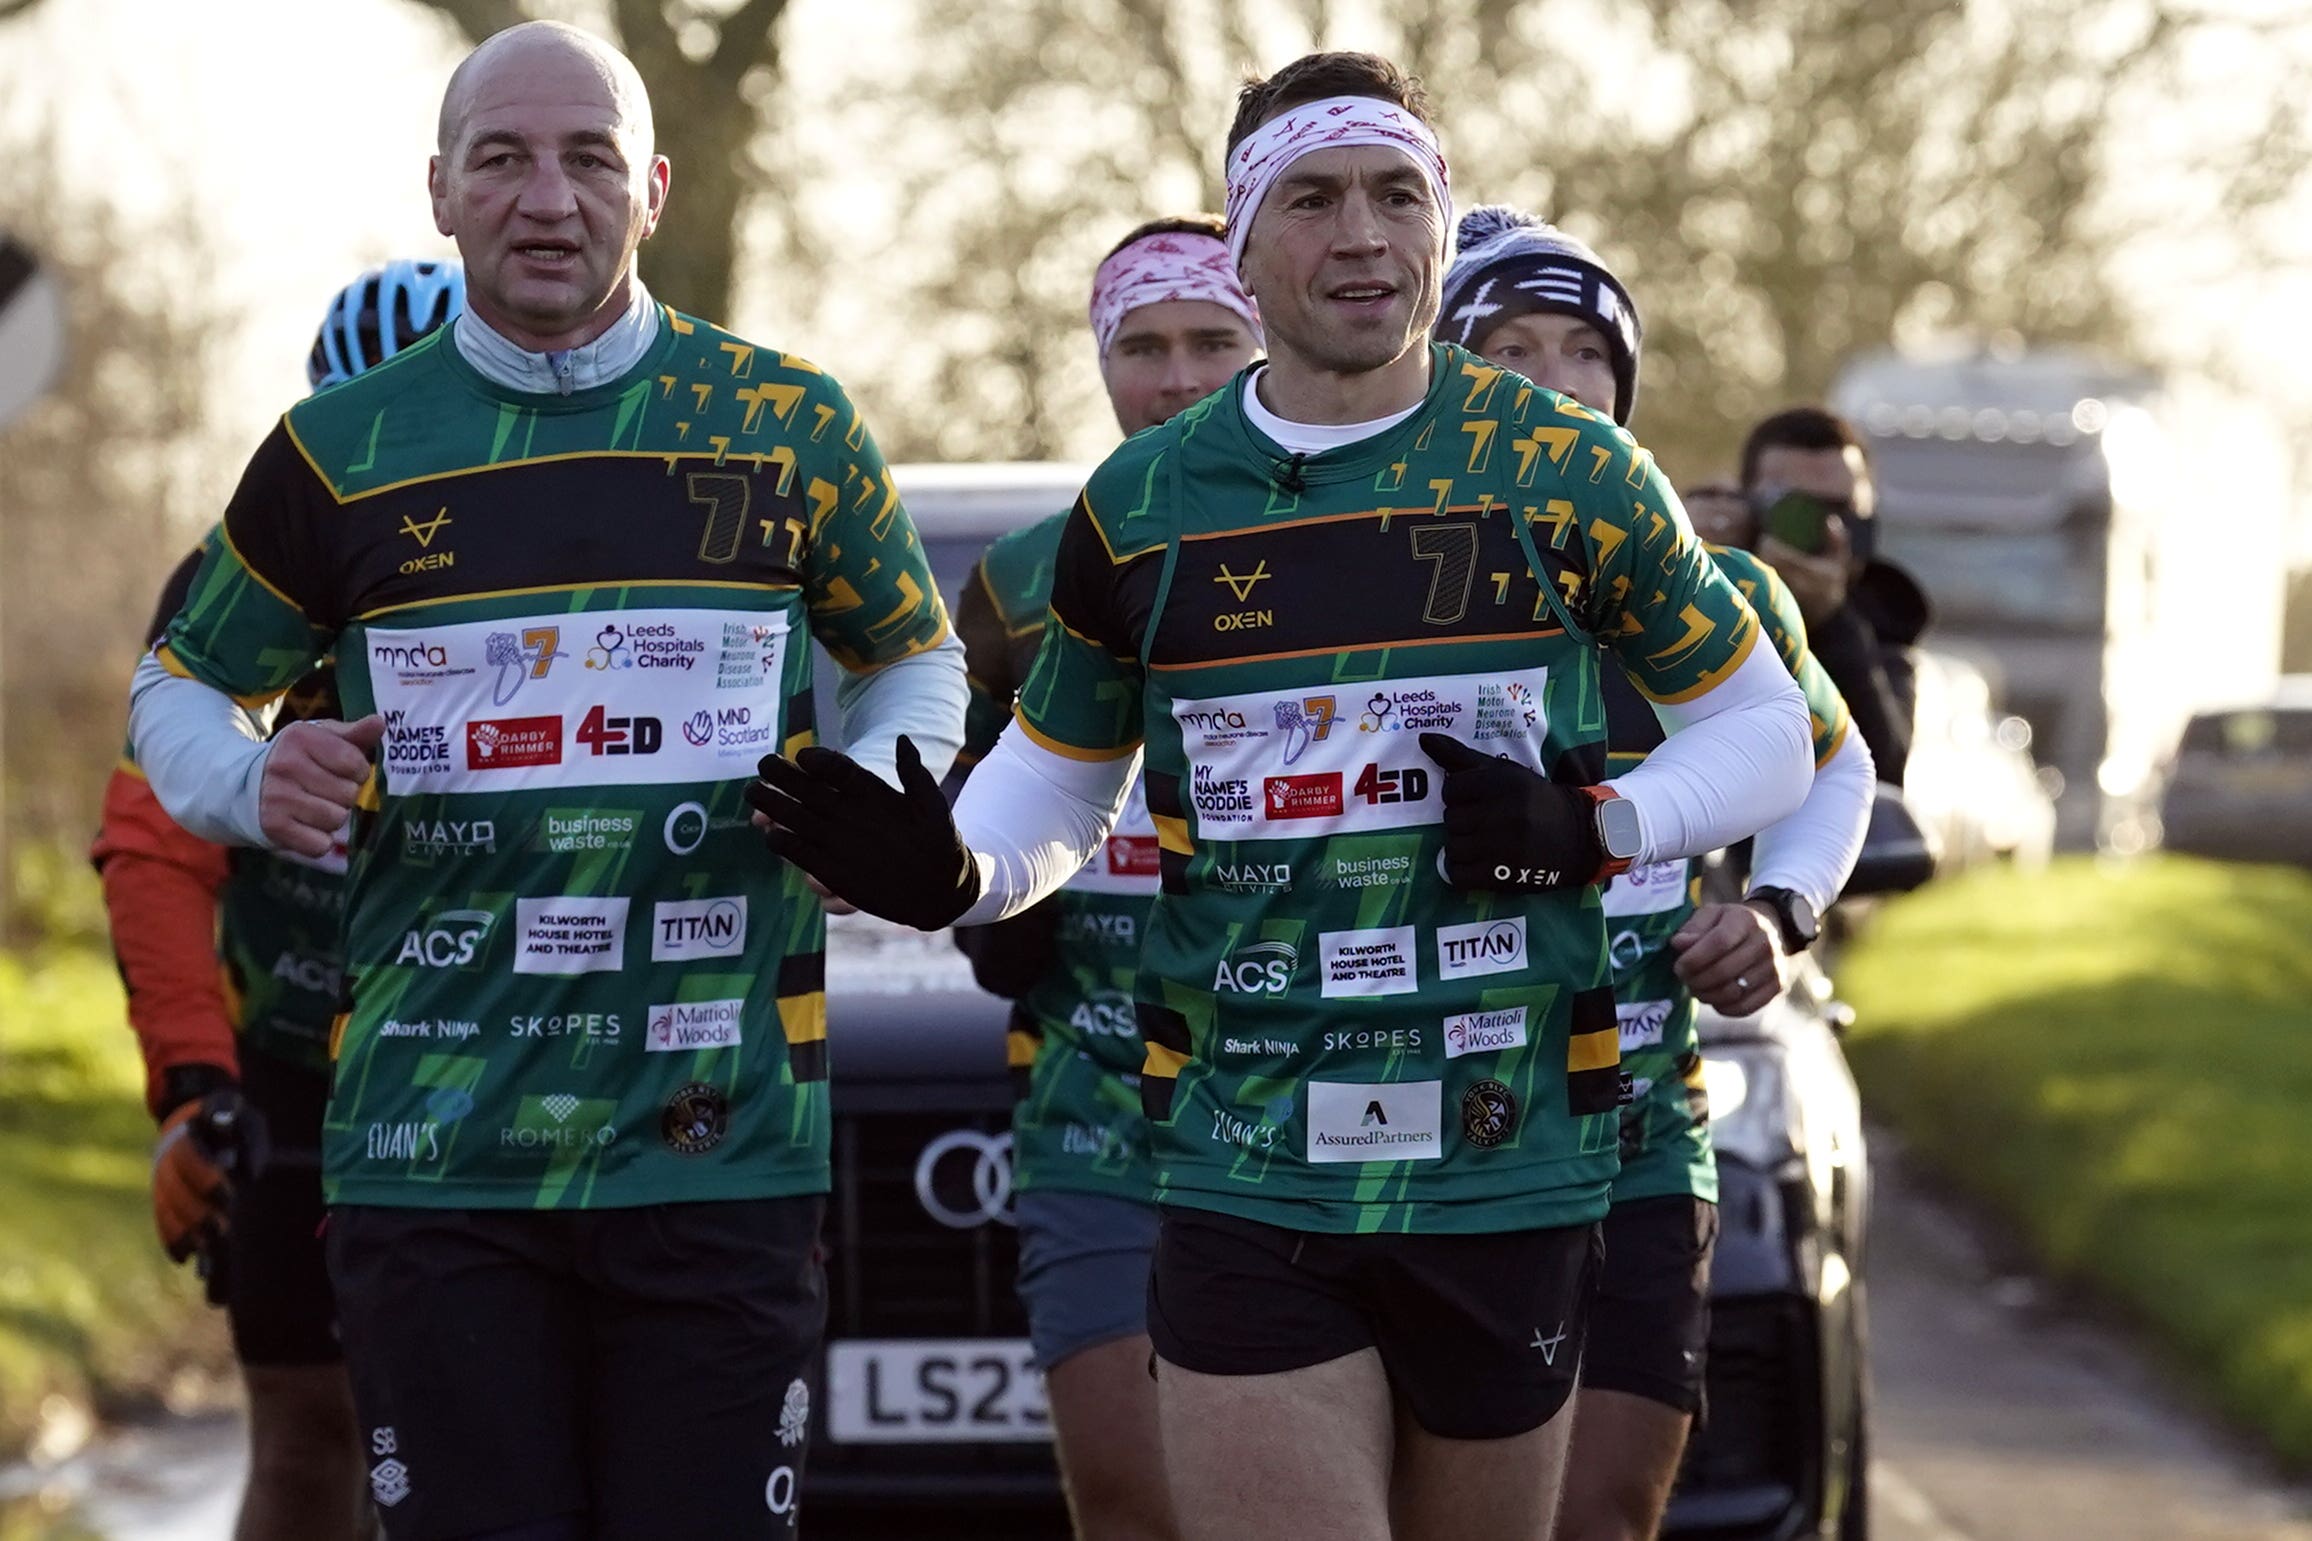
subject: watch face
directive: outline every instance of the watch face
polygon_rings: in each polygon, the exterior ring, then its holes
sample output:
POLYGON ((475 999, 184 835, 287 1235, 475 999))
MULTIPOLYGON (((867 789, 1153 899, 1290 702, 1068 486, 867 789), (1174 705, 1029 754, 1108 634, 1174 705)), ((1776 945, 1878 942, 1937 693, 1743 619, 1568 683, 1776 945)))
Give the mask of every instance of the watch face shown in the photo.
POLYGON ((1618 860, 1632 860, 1642 848, 1642 838, 1636 807, 1625 799, 1615 798, 1600 804, 1598 819, 1601 840, 1609 857, 1618 860))

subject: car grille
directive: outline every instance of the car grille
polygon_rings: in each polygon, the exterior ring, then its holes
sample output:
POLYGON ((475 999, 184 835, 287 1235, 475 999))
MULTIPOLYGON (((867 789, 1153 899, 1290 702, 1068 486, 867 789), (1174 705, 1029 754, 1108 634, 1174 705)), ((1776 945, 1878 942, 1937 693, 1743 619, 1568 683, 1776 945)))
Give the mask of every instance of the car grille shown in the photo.
POLYGON ((929 1143, 952 1130, 969 1129, 994 1137, 1009 1133, 1007 1110, 878 1112, 838 1115, 833 1130, 834 1186, 828 1220, 829 1337, 1025 1337, 1027 1321, 1015 1289, 1018 1251, 1016 1229, 1005 1222, 960 1229, 933 1220, 916 1195, 915 1164, 929 1143))

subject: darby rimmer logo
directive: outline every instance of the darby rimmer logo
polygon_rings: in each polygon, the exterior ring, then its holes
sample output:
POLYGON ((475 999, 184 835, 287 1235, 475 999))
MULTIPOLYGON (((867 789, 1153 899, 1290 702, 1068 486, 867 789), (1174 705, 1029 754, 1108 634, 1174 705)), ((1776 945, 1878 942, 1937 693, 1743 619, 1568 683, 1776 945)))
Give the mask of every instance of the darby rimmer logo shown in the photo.
POLYGON ((466 757, 468 770, 496 770, 560 764, 562 757, 562 718, 558 715, 479 720, 466 724, 466 757))
POLYGON ((1105 845, 1105 871, 1112 876, 1146 877, 1159 875, 1161 871, 1160 843, 1156 838, 1148 836, 1119 836, 1110 836, 1105 845))
POLYGON ((1342 776, 1338 773, 1268 776, 1264 781, 1264 805, 1269 820, 1340 816, 1344 808, 1342 776))

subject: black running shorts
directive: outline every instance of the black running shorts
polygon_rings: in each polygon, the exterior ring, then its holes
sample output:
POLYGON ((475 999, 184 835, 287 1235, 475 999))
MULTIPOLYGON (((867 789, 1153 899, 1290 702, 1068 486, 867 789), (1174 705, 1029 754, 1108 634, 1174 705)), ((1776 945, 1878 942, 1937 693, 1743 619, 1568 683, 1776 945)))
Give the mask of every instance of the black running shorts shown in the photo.
POLYGON ((429 1210, 350 1206, 332 1209, 327 1235, 370 1490, 390 1541, 446 1541, 571 1516, 592 1541, 660 1541, 666 1537, 785 1538, 795 1535, 811 1424, 810 1367, 827 1311, 818 1236, 824 1197, 816 1196, 588 1211, 429 1210))
POLYGON ((321 1127, 329 1090, 329 1073, 301 1068, 260 1051, 243 1050, 240 1069, 243 1094, 265 1121, 271 1157, 259 1177, 234 1182, 226 1238, 211 1260, 213 1294, 223 1297, 238 1359, 252 1368, 333 1365, 340 1360, 334 1297, 324 1259, 320 1230, 324 1211, 319 1165, 321 1127))
POLYGON ((1718 1226, 1717 1205, 1697 1198, 1670 1195, 1615 1204, 1604 1223, 1605 1260, 1592 1309, 1580 1385, 1641 1396, 1692 1416, 1701 1412, 1709 1325, 1709 1273, 1718 1226))
POLYGON ((1597 1226, 1472 1235, 1342 1235, 1296 1231, 1227 1215, 1166 1206, 1149 1287, 1149 1332, 1160 1359, 1200 1373, 1228 1376, 1276 1373, 1314 1366, 1369 1347, 1377 1349, 1390 1381, 1424 1431, 1449 1439, 1500 1439, 1528 1432, 1557 1415, 1573 1390, 1600 1253, 1597 1226))

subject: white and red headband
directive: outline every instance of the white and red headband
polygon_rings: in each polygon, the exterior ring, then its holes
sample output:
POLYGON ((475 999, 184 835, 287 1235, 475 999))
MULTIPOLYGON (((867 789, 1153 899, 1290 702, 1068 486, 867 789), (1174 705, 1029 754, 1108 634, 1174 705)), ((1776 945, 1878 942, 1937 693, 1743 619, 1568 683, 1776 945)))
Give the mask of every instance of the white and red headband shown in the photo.
POLYGON ((1240 283, 1227 246, 1210 235, 1192 232, 1159 232, 1134 241, 1109 256, 1096 271, 1089 312, 1100 358, 1104 360, 1129 313, 1153 304, 1181 300, 1206 301, 1220 306, 1241 317, 1258 343, 1262 337, 1257 308, 1240 283))
POLYGON ((1296 105, 1247 136, 1228 161, 1225 216, 1229 256, 1240 270, 1255 216, 1272 185, 1297 161, 1315 150, 1347 146, 1386 145, 1403 151, 1421 172, 1438 204, 1449 251, 1454 223, 1448 166, 1432 130, 1412 114, 1383 99, 1361 96, 1338 96, 1296 105))

